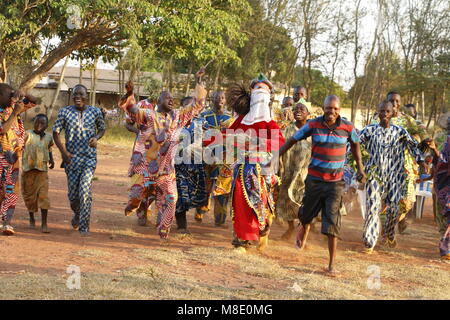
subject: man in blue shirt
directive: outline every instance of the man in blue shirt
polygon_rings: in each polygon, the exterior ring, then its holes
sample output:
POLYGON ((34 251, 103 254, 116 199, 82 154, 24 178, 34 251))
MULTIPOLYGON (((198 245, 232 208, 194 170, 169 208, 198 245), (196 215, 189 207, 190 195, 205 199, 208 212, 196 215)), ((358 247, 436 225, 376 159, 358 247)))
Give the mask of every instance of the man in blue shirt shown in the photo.
POLYGON ((105 134, 105 124, 103 115, 100 109, 86 104, 88 97, 87 88, 79 84, 73 88, 72 97, 75 104, 61 109, 53 127, 53 137, 56 145, 60 151, 63 159, 62 167, 64 167, 67 177, 68 183, 68 195, 71 207, 74 213, 74 216, 71 222, 74 229, 79 229, 82 236, 88 235, 92 200, 91 189, 93 176, 96 168, 97 160, 97 141, 105 134), (65 133, 65 146, 61 143, 60 134, 63 129, 65 133))

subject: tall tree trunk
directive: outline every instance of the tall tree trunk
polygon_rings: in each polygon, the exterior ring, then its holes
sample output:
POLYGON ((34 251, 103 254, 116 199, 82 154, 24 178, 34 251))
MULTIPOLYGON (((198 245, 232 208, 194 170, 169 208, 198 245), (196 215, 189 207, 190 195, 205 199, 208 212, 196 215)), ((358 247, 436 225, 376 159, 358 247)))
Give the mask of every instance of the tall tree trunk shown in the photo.
POLYGON ((82 84, 82 78, 83 80, 82 72, 83 74, 82 65, 82 59, 79 59, 79 79, 78 83, 81 84, 82 84))
POLYGON ((93 68, 91 71, 91 103, 89 103, 93 106, 97 105, 96 104, 96 99, 97 81, 97 70, 98 58, 95 58, 93 68))
POLYGON ((432 108, 432 109, 429 116, 426 128, 428 129, 429 127, 434 114, 435 114, 437 110, 436 111, 437 106, 436 101, 437 100, 436 93, 436 85, 434 85, 433 101, 432 108))
POLYGON ((421 119, 423 123, 425 120, 425 99, 424 92, 422 89, 421 96, 421 119))
POLYGON ((185 83, 184 88, 184 96, 188 96, 190 89, 190 80, 193 68, 193 63, 190 63, 189 65, 188 72, 185 83))
POLYGON ((216 91, 218 90, 219 81, 220 73, 221 75, 222 64, 223 66, 222 62, 219 62, 216 74, 214 81, 213 90, 216 91))
POLYGON ((6 83, 7 81, 7 67, 6 58, 3 58, 1 62, 0 77, 0 82, 6 83))
POLYGON ((140 86, 141 76, 141 72, 139 69, 137 72, 137 95, 139 101, 140 99, 140 86))
POLYGON ((121 77, 121 73, 120 66, 119 64, 118 71, 118 92, 120 97, 122 97, 123 96, 122 92, 121 77))
POLYGON ((57 63, 62 59, 69 55, 74 51, 86 48, 91 48, 105 43, 109 39, 111 39, 113 30, 106 28, 101 29, 94 27, 95 28, 81 30, 74 35, 73 37, 68 39, 53 50, 48 53, 29 74, 25 76, 19 88, 24 91, 27 91, 35 86, 36 83, 57 63))
POLYGON ((63 82, 66 69, 67 66, 70 58, 69 57, 66 57, 64 64, 61 70, 60 76, 58 81, 58 85, 51 103, 49 107, 46 111, 46 114, 49 119, 49 121, 51 120, 53 112, 53 110, 57 101, 61 88, 63 82))
POLYGON ((170 92, 172 92, 173 88, 173 59, 174 58, 170 57, 169 62, 169 74, 168 81, 169 79, 168 87, 170 92))

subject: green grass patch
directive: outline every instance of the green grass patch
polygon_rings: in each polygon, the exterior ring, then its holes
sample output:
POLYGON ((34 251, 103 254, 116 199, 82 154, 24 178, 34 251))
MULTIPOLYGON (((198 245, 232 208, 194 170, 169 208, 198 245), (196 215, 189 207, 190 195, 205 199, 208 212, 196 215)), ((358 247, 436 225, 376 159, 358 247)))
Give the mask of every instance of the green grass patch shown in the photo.
POLYGON ((126 129, 124 125, 120 125, 114 124, 116 125, 107 125, 106 131, 104 136, 99 142, 100 144, 105 145, 125 146, 128 147, 133 145, 136 136, 134 133, 130 132, 126 129))

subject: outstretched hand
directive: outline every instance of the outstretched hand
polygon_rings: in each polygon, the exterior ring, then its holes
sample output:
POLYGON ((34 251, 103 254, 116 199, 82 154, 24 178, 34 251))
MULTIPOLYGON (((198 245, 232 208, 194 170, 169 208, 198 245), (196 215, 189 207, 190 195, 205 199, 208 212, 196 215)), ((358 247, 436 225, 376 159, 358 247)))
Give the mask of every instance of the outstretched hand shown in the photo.
POLYGON ((195 76, 197 77, 195 78, 200 78, 206 73, 206 69, 203 67, 201 68, 200 69, 200 70, 196 72, 195 76))

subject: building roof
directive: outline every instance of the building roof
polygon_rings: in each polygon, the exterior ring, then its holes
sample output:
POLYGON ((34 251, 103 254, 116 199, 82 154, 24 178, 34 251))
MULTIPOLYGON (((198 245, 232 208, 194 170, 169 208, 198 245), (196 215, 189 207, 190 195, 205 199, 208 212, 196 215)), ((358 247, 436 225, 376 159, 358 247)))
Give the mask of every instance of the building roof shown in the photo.
MULTIPOLYGON (((97 69, 97 73, 96 92, 101 93, 112 93, 116 94, 124 90, 119 87, 119 70, 97 69)), ((144 81, 148 78, 153 78, 162 81, 162 77, 161 73, 155 72, 141 72, 139 75, 139 82, 135 78, 135 93, 141 95, 146 95, 147 93, 144 87, 144 81)), ((80 83, 79 77, 80 75, 79 67, 66 67, 64 78, 65 83, 69 89, 73 88, 75 85, 80 83)), ((47 84, 39 84, 53 89, 52 83, 56 83, 60 77, 62 67, 54 67, 46 74, 50 80, 47 84)), ((86 86, 89 90, 92 86, 91 82, 92 78, 90 70, 82 70, 82 84, 86 86)), ((124 71, 126 81, 129 77, 129 71, 124 71)), ((63 92, 64 88, 62 88, 63 92)))

